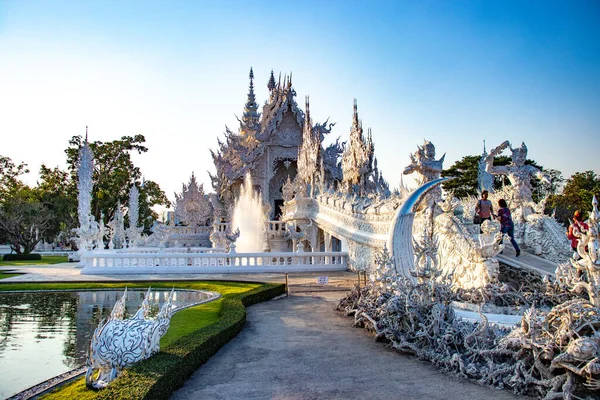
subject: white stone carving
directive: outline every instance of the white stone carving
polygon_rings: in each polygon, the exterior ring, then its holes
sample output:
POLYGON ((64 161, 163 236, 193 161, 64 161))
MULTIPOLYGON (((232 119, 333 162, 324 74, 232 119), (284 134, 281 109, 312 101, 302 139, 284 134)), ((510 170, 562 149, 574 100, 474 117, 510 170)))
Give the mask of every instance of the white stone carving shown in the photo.
POLYGON ((138 227, 139 209, 139 190, 135 184, 130 188, 129 201, 129 222, 130 226, 127 228, 126 233, 127 238, 129 247, 137 247, 141 240, 141 235, 144 228, 138 227))
POLYGON ((192 173, 188 185, 183 184, 182 192, 179 194, 175 194, 175 215, 181 224, 192 226, 208 226, 212 225, 214 210, 208 196, 204 193, 203 184, 198 185, 194 174, 192 173))
MULTIPOLYGON (((505 199, 511 211, 515 227, 515 238, 536 254, 553 262, 560 263, 569 255, 570 244, 564 234, 564 228, 552 217, 544 215, 545 198, 538 203, 534 202, 532 198, 531 177, 535 176, 548 182, 548 177, 538 169, 530 165, 525 164, 527 157, 527 148, 523 142, 520 147, 513 149, 507 140, 492 150, 486 157, 486 168, 485 175, 506 175, 512 184, 494 192, 490 192, 489 198, 495 208, 499 199, 505 199), (512 151, 512 163, 507 166, 493 166, 494 158, 508 148, 512 151)), ((474 210, 477 199, 471 199, 466 207, 470 210, 474 210)), ((480 176, 480 180, 485 179, 480 176)))
POLYGON ((107 225, 110 229, 110 233, 109 246, 110 249, 120 249, 126 247, 126 234, 124 226, 124 220, 122 208, 120 202, 118 202, 117 206, 112 219, 107 225))
POLYGON ((93 172, 94 168, 93 159, 93 153, 89 146, 87 135, 87 126, 86 128, 86 135, 84 143, 80 150, 78 161, 78 210, 79 228, 75 229, 75 233, 77 238, 77 243, 80 254, 84 251, 90 250, 93 246, 93 242, 98 232, 98 226, 91 212, 92 193, 93 185, 93 172))
POLYGON ((148 319, 150 291, 150 288, 140 308, 132 318, 124 319, 127 290, 125 290, 122 298, 117 301, 109 318, 100 322, 93 335, 90 345, 87 362, 86 384, 87 388, 101 389, 106 387, 112 381, 117 378, 121 371, 127 366, 148 358, 159 351, 160 339, 166 332, 169 326, 172 313, 173 290, 167 300, 161 307, 160 311, 155 319, 148 319))

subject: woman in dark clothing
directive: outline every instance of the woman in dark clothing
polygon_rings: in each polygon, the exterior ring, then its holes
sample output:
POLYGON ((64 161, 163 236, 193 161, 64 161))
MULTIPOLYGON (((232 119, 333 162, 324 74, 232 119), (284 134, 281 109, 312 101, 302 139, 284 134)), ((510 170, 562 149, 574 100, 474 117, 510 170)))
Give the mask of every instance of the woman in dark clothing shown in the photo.
POLYGON ((516 252, 516 256, 519 257, 521 252, 519 247, 517 243, 514 238, 514 224, 511 215, 511 213, 507 206, 505 199, 501 199, 497 202, 500 208, 498 212, 498 219, 501 224, 501 232, 509 235, 510 241, 514 248, 516 252))

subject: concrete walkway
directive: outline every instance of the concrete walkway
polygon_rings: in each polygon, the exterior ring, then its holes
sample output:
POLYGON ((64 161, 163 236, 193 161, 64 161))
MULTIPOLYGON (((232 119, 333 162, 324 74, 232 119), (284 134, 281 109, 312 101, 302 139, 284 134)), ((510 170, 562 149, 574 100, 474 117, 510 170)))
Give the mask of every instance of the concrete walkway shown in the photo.
MULTIPOLYGON (((291 296, 248 307, 247 323, 243 331, 190 377, 182 388, 173 394, 172 399, 284 399, 288 400, 321 399, 433 399, 448 400, 471 399, 515 399, 520 398, 507 392, 488 388, 444 373, 412 356, 400 354, 381 343, 377 343, 365 329, 352 328, 353 319, 339 314, 334 310, 337 301, 345 295, 357 281, 357 275, 350 272, 302 273, 289 274, 291 296), (320 275, 328 275, 329 285, 319 285, 316 278, 320 275)), ((5 279, 0 282, 42 282, 188 280, 225 280, 285 282, 285 274, 206 275, 184 275, 88 276, 80 275, 74 264, 65 263, 49 266, 0 268, 28 274, 5 279)))
POLYGON ((485 387, 441 372, 428 363, 392 350, 384 344, 375 342, 365 329, 352 328, 353 319, 339 314, 334 310, 337 301, 344 294, 339 292, 307 293, 296 293, 289 297, 259 304, 248 308, 247 323, 243 331, 190 377, 182 388, 174 393, 170 399, 295 399, 437 399, 441 400, 478 399, 514 399, 519 398, 510 393, 485 387))

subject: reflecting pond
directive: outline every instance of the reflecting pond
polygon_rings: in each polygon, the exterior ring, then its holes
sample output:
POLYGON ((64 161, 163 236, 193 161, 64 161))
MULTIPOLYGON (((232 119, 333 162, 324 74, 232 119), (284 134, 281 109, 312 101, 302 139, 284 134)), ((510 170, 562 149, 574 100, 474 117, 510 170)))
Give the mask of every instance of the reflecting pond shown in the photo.
MULTIPOLYGON (((12 293, 0 293, 0 364, 2 368, 0 375, 0 398, 6 398, 41 382, 85 364, 86 356, 92 335, 100 320, 108 316, 117 300, 123 296, 123 289, 102 291, 24 292, 12 293)), ((175 291, 173 304, 178 308, 207 301, 213 295, 200 291, 175 291)), ((126 305, 127 317, 132 316, 140 306, 146 294, 146 290, 129 290, 126 305)), ((158 312, 160 304, 166 301, 171 290, 152 290, 150 301, 152 317, 158 312)))

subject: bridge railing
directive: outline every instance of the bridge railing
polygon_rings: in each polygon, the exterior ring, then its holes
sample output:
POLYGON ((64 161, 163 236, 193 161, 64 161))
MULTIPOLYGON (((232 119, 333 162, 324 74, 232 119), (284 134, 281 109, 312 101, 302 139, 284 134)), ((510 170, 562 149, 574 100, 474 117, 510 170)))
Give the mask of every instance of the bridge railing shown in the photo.
POLYGON ((81 274, 125 274, 148 273, 229 273, 276 272, 323 271, 347 270, 348 255, 344 252, 305 252, 249 253, 168 253, 164 252, 152 253, 127 253, 87 252, 82 255, 81 260, 84 266, 81 274))

